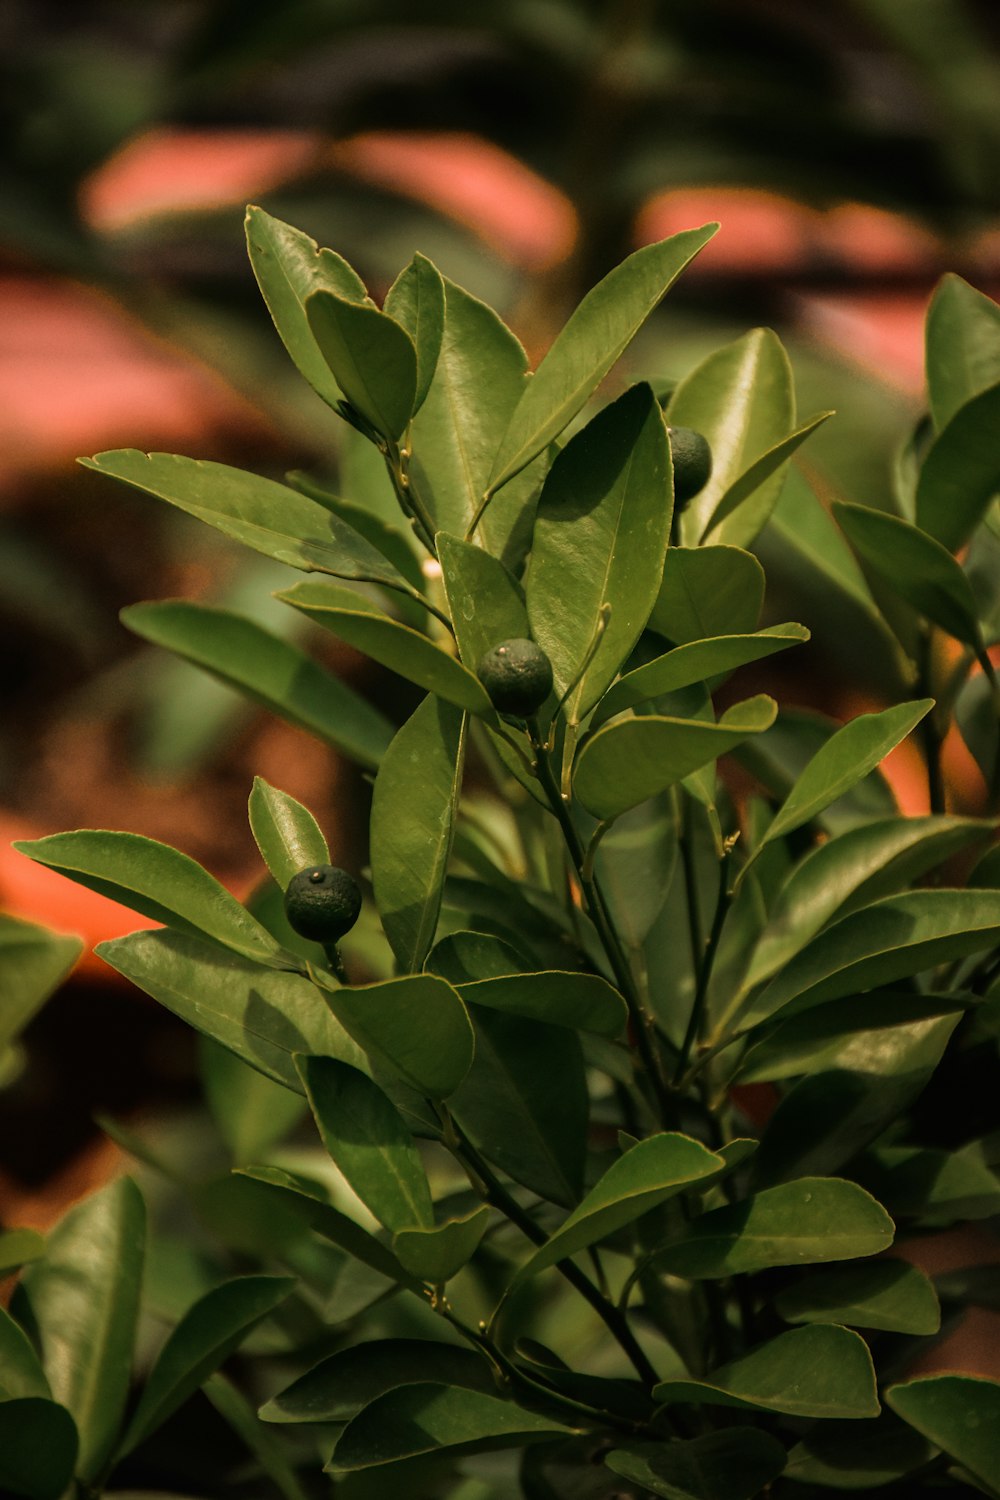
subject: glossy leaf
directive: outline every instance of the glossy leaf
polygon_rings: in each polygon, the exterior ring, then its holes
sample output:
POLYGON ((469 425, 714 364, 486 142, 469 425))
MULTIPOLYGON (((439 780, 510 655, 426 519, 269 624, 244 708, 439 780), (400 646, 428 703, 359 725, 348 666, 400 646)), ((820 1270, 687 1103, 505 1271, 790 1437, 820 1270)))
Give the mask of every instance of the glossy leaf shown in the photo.
POLYGON ((294 1278, 260 1275, 239 1277, 213 1288, 193 1305, 168 1336, 153 1365, 125 1435, 117 1451, 119 1459, 132 1451, 198 1390, 208 1376, 218 1369, 253 1329, 288 1297, 295 1283, 294 1278))
POLYGON ((522 590, 501 561, 480 547, 440 531, 435 538, 449 610, 462 660, 473 672, 487 652, 504 640, 527 638, 531 633, 522 590))
POLYGON ((365 1074, 331 1058, 309 1057, 299 1059, 299 1069, 324 1146, 349 1184, 379 1222, 390 1230, 433 1225, 433 1211, 426 1173, 409 1128, 386 1094, 365 1074))
POLYGON ((122 622, 136 634, 198 666, 287 721, 311 732, 366 768, 376 768, 393 735, 392 725, 379 711, 295 645, 248 619, 221 608, 178 600, 131 605, 121 612, 122 622))
POLYGON ((615 1038, 624 1030, 628 1017, 626 1004, 620 994, 605 980, 599 976, 547 969, 541 972, 504 975, 458 985, 463 1000, 501 1012, 615 1038))
MULTIPOLYGON (((864 620, 894 650, 893 638, 876 604, 860 566, 837 525, 801 470, 790 469, 777 505, 770 518, 765 536, 769 543, 776 542, 818 610, 822 601, 823 612, 834 622, 845 607, 860 611, 864 620)), ((819 624, 819 614, 813 618, 819 624)))
POLYGON ((774 1300, 775 1311, 790 1323, 836 1323, 916 1335, 931 1335, 939 1330, 941 1319, 939 1303, 932 1283, 921 1270, 902 1261, 882 1259, 867 1265, 841 1267, 809 1275, 778 1293, 774 1300))
MULTIPOLYGON (((758 328, 711 354, 676 387, 666 410, 670 426, 687 426, 703 434, 712 450, 712 473, 706 485, 691 501, 682 518, 682 540, 690 544, 703 539, 716 510, 728 492, 762 456, 787 437, 795 424, 794 394, 789 360, 777 336, 769 329, 758 328)), ((783 477, 777 472, 757 488, 751 505, 747 499, 714 530, 713 542, 749 546, 764 525, 777 500, 783 477)))
POLYGON ((648 385, 638 385, 598 413, 558 454, 545 480, 538 505, 527 585, 527 606, 532 635, 551 660, 556 690, 561 696, 575 683, 564 710, 570 722, 580 722, 617 674, 647 622, 660 588, 673 511, 668 443, 660 409, 648 385), (606 607, 611 612, 594 647, 606 607))
POLYGON ((21 1282, 41 1334, 43 1364, 53 1397, 71 1413, 80 1436, 76 1473, 87 1482, 98 1476, 114 1450, 128 1395, 142 1279, 145 1238, 145 1205, 136 1185, 122 1177, 74 1207, 49 1234, 45 1259, 29 1268, 21 1282))
POLYGON ((613 924, 621 939, 632 949, 639 949, 655 924, 666 902, 678 852, 678 813, 674 797, 668 790, 628 810, 600 840, 595 863, 595 873, 613 924))
POLYGON ((0 1276, 5 1276, 15 1270, 40 1258, 45 1252, 45 1238, 33 1229, 15 1229, 0 1232, 0 1276))
POLYGON ((788 1455, 786 1477, 807 1484, 838 1491, 861 1491, 868 1494, 925 1466, 934 1456, 934 1449, 914 1431, 886 1411, 879 1418, 860 1427, 834 1421, 812 1427, 788 1455))
POLYGON ((718 230, 718 224, 709 224, 636 251, 610 273, 585 296, 555 340, 527 386, 504 433, 488 479, 488 490, 498 490, 559 435, 597 388, 685 266, 718 230))
POLYGON ((927 313, 925 336, 928 393, 935 426, 939 431, 972 398, 1000 381, 1000 306, 957 275, 949 272, 938 282, 927 313))
POLYGON ((445 300, 444 284, 441 274, 430 260, 417 253, 395 280, 386 295, 383 310, 409 334, 415 350, 417 369, 413 413, 417 412, 425 400, 436 370, 444 330, 445 300))
POLYGON ((497 1389, 489 1365, 482 1356, 467 1347, 424 1338, 392 1338, 355 1344, 326 1358, 269 1401, 259 1412, 263 1421, 289 1423, 349 1421, 380 1395, 405 1385, 432 1382, 489 1394, 497 1389))
MULTIPOLYGON (((355 434, 359 441, 372 448, 377 461, 382 464, 391 506, 388 518, 369 506, 381 503, 381 497, 374 501, 371 496, 372 484, 368 475, 355 481, 354 470, 359 467, 341 452, 339 456, 339 478, 345 488, 353 482, 358 483, 362 500, 345 498, 302 471, 289 471, 284 478, 294 489, 320 504, 356 531, 389 561, 418 594, 423 594, 426 584, 415 540, 402 527, 403 518, 382 455, 359 434, 355 434)), ((415 599, 397 597, 396 605, 406 622, 421 625, 425 617, 423 604, 415 599)))
POLYGON ((115 478, 171 504, 256 551, 300 570, 325 572, 342 578, 380 582, 408 593, 413 590, 382 553, 327 508, 286 485, 227 465, 173 455, 124 449, 104 452, 80 462, 86 467, 115 478))
POLYGON ((905 1421, 989 1487, 995 1489, 1000 1472, 1000 1382, 970 1375, 945 1374, 927 1376, 888 1387, 886 1398, 889 1406, 905 1421))
POLYGON ((607 1468, 624 1478, 635 1482, 648 1492, 672 1500, 752 1500, 784 1470, 786 1458, 785 1448, 773 1436, 752 1428, 737 1428, 703 1434, 696 1438, 613 1450, 603 1459, 607 1468))
POLYGON ((721 636, 687 643, 624 675, 605 694, 597 708, 594 723, 600 723, 625 710, 648 700, 730 673, 740 666, 766 657, 809 639, 809 631, 800 624, 786 623, 749 634, 721 636))
POLYGON ((329 849, 321 830, 309 810, 289 795, 272 786, 260 777, 255 777, 249 801, 249 819, 256 843, 277 885, 283 892, 293 876, 312 865, 322 865, 330 862, 329 849))
POLYGON ((691 1279, 718 1278, 779 1266, 851 1259, 876 1254, 893 1243, 893 1221, 870 1195, 853 1183, 835 1178, 803 1177, 793 1182, 763 1190, 744 1200, 714 1210, 698 1218, 679 1240, 659 1251, 656 1263, 672 1274, 691 1279))
POLYGON ((750 1353, 718 1369, 703 1380, 685 1379, 663 1381, 654 1390, 654 1398, 661 1403, 691 1402, 777 1412, 800 1417, 859 1419, 877 1416, 880 1409, 876 1392, 875 1373, 867 1346, 858 1334, 837 1325, 816 1325, 791 1330, 753 1349, 750 1353))
POLYGON ((1000 422, 1000 384, 995 384, 970 399, 956 411, 933 442, 923 463, 917 488, 916 503, 916 523, 950 551, 957 550, 967 541, 1000 488, 1000 459, 993 436, 1000 422))
POLYGON ((669 548, 659 593, 649 619, 649 627, 679 645, 734 633, 747 634, 756 630, 763 602, 765 583, 763 569, 755 556, 734 546, 677 547, 669 548))
POLYGON ((348 401, 383 436, 393 442, 401 437, 413 412, 418 388, 418 357, 412 338, 400 324, 375 307, 320 289, 307 296, 305 309, 309 327, 321 354, 348 401))
POLYGON ((302 612, 336 636, 405 678, 448 702, 493 721, 495 717, 486 691, 472 672, 422 634, 382 613, 360 596, 313 582, 305 582, 276 596, 302 612))
POLYGON ((763 694, 733 706, 716 723, 653 715, 621 720, 604 727, 586 740, 577 758, 573 784, 575 795, 594 816, 604 820, 615 817, 695 772, 749 737, 768 728, 776 715, 775 701, 763 694))
MULTIPOLYGON (((492 309, 445 277, 445 325, 436 371, 426 401, 412 423, 410 479, 439 530, 464 538, 483 499, 490 468, 501 437, 527 384, 527 357, 522 346, 492 309)), ((492 555, 517 570, 530 543, 535 493, 546 462, 544 454, 490 502, 479 523, 475 537, 492 555)))
MULTIPOLYGON (((717 535, 719 540, 723 539, 725 522, 769 480, 780 472, 804 441, 834 413, 828 411, 819 414, 802 425, 761 454, 723 493, 705 527, 704 535, 708 538, 717 535)), ((749 545, 764 525, 757 514, 747 528, 747 535, 741 544, 749 545), (752 528, 755 535, 748 534, 752 528)), ((730 523, 728 540, 736 541, 741 522, 738 518, 730 523)), ((761 511, 771 504, 769 496, 761 511)))
POLYGON ((550 1201, 570 1209, 582 1194, 589 1103, 580 1038, 569 1030, 482 1007, 469 1006, 475 1028, 475 1056, 469 1073, 449 1104, 460 1126, 486 1158, 517 1181, 550 1201))
POLYGON ((317 346, 305 314, 305 301, 313 291, 325 288, 361 302, 367 298, 364 284, 344 259, 327 249, 322 250, 306 235, 253 205, 247 208, 246 229, 250 261, 259 286, 281 340, 302 375, 331 407, 336 405, 342 394, 317 346))
POLYGON ((466 717, 460 710, 430 694, 398 732, 385 755, 373 788, 370 841, 373 890, 383 929, 402 973, 419 972, 434 941, 453 836, 454 821, 461 788, 464 764, 466 717))
POLYGON ((210 1037, 201 1034, 198 1049, 199 1070, 206 1101, 235 1164, 259 1160, 298 1125, 305 1111, 304 1101, 300 1096, 269 1078, 210 1037))
POLYGON ((475 1252, 489 1224, 490 1210, 484 1205, 463 1217, 449 1220, 432 1227, 406 1228, 397 1231, 393 1238, 393 1248, 404 1269, 422 1281, 437 1285, 445 1283, 466 1265, 475 1252))
POLYGON ((473 1032, 465 1006, 452 986, 433 975, 419 973, 361 987, 335 987, 320 974, 325 1000, 348 1034, 373 1058, 414 1088, 433 1099, 445 1099, 455 1091, 468 1072, 473 1059, 473 1032))
POLYGON ((306 1492, 299 1482, 283 1445, 276 1440, 276 1436, 261 1425, 254 1409, 233 1383, 217 1373, 210 1376, 204 1385, 204 1393, 208 1400, 257 1461, 264 1474, 268 1477, 285 1500, 306 1500, 306 1492))
POLYGON ((859 715, 836 731, 816 753, 799 776, 770 824, 758 847, 758 852, 769 843, 810 821, 862 779, 914 728, 933 706, 933 699, 923 699, 898 705, 877 713, 859 715))
POLYGON ((1000 936, 1000 892, 970 890, 926 889, 887 897, 827 928, 790 961, 750 1003, 740 1021, 744 1029, 782 1011, 789 1015, 827 1001, 887 984, 940 963, 990 948, 1000 936))
POLYGON ((768 923, 757 945, 743 986, 746 990, 777 971, 830 921, 894 890, 905 887, 960 850, 990 837, 991 821, 942 816, 883 819, 851 829, 818 846, 793 866, 769 915, 768 923))
POLYGON ((139 933, 99 945, 96 951, 112 967, 196 1029, 215 1039, 263 1074, 300 1093, 301 1084, 291 1059, 296 1052, 317 1053, 364 1067, 364 1054, 329 1011, 313 984, 298 975, 266 970, 212 944, 174 932, 139 933))
POLYGON ((836 519, 858 553, 883 582, 921 614, 953 637, 979 650, 983 649, 975 598, 967 575, 947 550, 931 536, 898 517, 868 507, 837 501, 833 507, 836 519))
POLYGON ((150 918, 188 934, 209 937, 242 956, 269 965, 280 966, 284 963, 281 947, 219 882, 188 856, 154 840, 139 835, 98 830, 81 830, 18 843, 14 846, 38 862, 150 918))
POLYGON ((443 938, 435 945, 425 965, 426 970, 447 980, 457 988, 483 980, 531 971, 531 961, 523 956, 509 943, 489 933, 460 930, 443 938))
POLYGON ((678 1133, 663 1133, 639 1142, 613 1162, 576 1209, 522 1267, 517 1278, 519 1282, 601 1240, 720 1168, 720 1158, 696 1141, 678 1133))
POLYGON ((30 1396, 51 1399, 52 1392, 36 1351, 24 1330, 4 1308, 0 1308, 0 1402, 30 1396))
MULTIPOLYGON (((51 932, 39 926, 0 914, 0 1023, 0 1052, 12 1043, 27 1023, 71 971, 84 948, 80 939, 51 932)), ((5 1237, 0 1236, 0 1267, 4 1265, 2 1249, 5 1237)))
POLYGON ((74 1477, 78 1447, 77 1433, 71 1414, 61 1405, 38 1395, 0 1401, 0 1491, 14 1500, 60 1500, 74 1477))
POLYGON ((326 1470, 335 1474, 344 1474, 443 1450, 470 1453, 516 1447, 565 1435, 570 1429, 492 1395, 429 1382, 403 1386, 376 1398, 348 1424, 338 1441, 326 1470))

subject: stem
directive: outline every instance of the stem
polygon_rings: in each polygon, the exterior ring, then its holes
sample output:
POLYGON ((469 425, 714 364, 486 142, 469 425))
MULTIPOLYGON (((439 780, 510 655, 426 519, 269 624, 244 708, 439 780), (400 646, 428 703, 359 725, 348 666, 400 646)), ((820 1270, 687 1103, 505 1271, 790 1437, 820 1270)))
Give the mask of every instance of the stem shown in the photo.
POLYGON ((331 969, 342 985, 349 986, 350 982, 337 943, 328 943, 323 945, 324 952, 331 969))
POLYGON ((719 867, 719 880, 716 904, 711 931, 708 942, 697 968, 697 980, 694 998, 674 1077, 674 1087, 678 1087, 686 1071, 693 1046, 700 1037, 703 1027, 709 984, 722 933, 732 900, 732 894, 729 888, 728 878, 731 849, 727 849, 719 867))
MULTIPOLYGON (((937 722, 935 706, 921 721, 920 729, 927 766, 928 789, 931 814, 944 814, 946 810, 946 795, 941 763, 942 736, 937 722)), ((921 696, 932 696, 930 690, 932 662, 932 631, 928 629, 922 633, 919 650, 919 674, 918 691, 921 696)))
POLYGON ((409 518, 420 539, 433 557, 437 558, 433 522, 419 496, 411 486, 409 475, 403 460, 404 451, 408 455, 408 449, 401 450, 398 444, 386 444, 380 446, 400 507, 409 518))

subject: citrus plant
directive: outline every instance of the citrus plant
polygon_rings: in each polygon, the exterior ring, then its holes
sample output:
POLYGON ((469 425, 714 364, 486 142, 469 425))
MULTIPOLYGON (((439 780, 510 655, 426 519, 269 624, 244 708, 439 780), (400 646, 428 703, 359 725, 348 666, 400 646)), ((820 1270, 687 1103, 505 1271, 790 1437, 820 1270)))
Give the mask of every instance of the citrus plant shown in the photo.
POLYGON ((621 355, 715 225, 639 249, 586 296, 535 371, 502 320, 418 254, 377 306, 347 261, 254 207, 247 220, 251 262, 277 330, 296 366, 372 459, 360 492, 345 497, 299 474, 284 484, 209 461, 117 450, 86 462, 307 575, 279 595, 290 607, 425 693, 400 729, 300 648, 235 613, 182 600, 132 605, 125 624, 339 748, 374 776, 365 899, 306 807, 260 779, 249 796, 250 826, 270 875, 246 907, 186 855, 135 834, 79 830, 21 846, 33 858, 163 924, 101 946, 103 959, 205 1035, 205 1084, 236 1175, 191 1187, 224 1249, 157 1356, 133 1356, 142 1267, 142 1200, 126 1181, 76 1209, 25 1275, 0 1329, 9 1356, 0 1411, 0 1472, 17 1494, 100 1493, 199 1384, 255 1457, 247 1493, 431 1496, 449 1500, 747 1499, 828 1494, 1000 1493, 1000 1383, 967 1375, 909 1373, 946 1319, 995 1294, 975 1268, 932 1282, 909 1249, 928 1231, 1000 1214, 997 1135, 936 1135, 920 1097, 971 1064, 996 1081, 1000 943, 998 688, 988 649, 999 638, 1000 310, 955 277, 943 281, 928 316, 929 413, 904 451, 885 508, 835 505, 837 526, 800 477, 783 489, 791 456, 824 417, 797 419, 788 359, 775 334, 760 329, 711 355, 660 401, 650 385, 605 386, 621 355), (761 621, 766 578, 752 548, 775 515, 894 640, 901 700, 842 724, 733 692, 732 674, 806 641, 804 624, 761 621), (940 753, 954 720, 984 772, 990 817, 948 813, 940 753), (878 765, 914 732, 927 766, 931 812, 904 817, 878 765), (244 1340, 240 1387, 212 1373, 244 1340), (46 1437, 44 1479, 24 1446, 28 1426, 46 1437), (143 1389, 127 1408, 133 1357, 143 1389))

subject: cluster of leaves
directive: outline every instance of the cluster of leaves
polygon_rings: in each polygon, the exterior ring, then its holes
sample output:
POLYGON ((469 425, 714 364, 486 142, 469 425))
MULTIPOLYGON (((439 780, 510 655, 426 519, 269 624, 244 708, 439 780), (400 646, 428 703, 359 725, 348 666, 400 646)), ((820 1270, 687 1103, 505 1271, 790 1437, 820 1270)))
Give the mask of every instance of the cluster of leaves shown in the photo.
MULTIPOLYGON (((251 261, 278 332, 300 372, 385 464, 386 490, 369 506, 293 475, 286 485, 209 462, 122 450, 90 463, 309 576, 279 597, 427 694, 399 731, 299 648, 234 613, 181 600, 132 606, 126 624, 323 738, 372 772, 371 905, 343 950, 374 982, 345 984, 339 952, 300 939, 283 918, 280 895, 294 875, 331 857, 309 810, 258 779, 249 818, 270 879, 246 908, 186 855, 130 833, 77 831, 21 846, 35 859, 165 925, 102 945, 104 959, 210 1039, 209 1092, 230 1148, 239 1213, 212 1211, 224 1245, 261 1273, 211 1284, 170 1334, 124 1424, 141 1257, 141 1208, 130 1184, 117 1184, 66 1221, 22 1282, 6 1330, 15 1382, 0 1405, 6 1483, 20 1494, 56 1496, 72 1471, 91 1492, 262 1320, 285 1375, 258 1359, 246 1377, 272 1430, 258 1426, 235 1387, 213 1378, 205 1389, 285 1495, 298 1497, 319 1452, 339 1494, 566 1497, 659 1495, 689 1500, 974 1487, 1000 1495, 1000 1384, 960 1375, 906 1378, 915 1353, 941 1326, 940 1294, 926 1274, 888 1251, 895 1237, 1000 1214, 995 1137, 947 1153, 913 1131, 910 1111, 936 1071, 982 1049, 996 1063, 1000 897, 990 820, 947 815, 939 749, 954 710, 996 794, 995 563, 1000 312, 956 278, 944 282, 929 315, 930 413, 901 457, 899 513, 842 505, 836 517, 886 600, 915 696, 840 726, 754 695, 716 713, 713 697, 734 672, 808 638, 796 622, 760 627, 765 575, 750 548, 777 506, 791 455, 822 418, 798 422, 787 359, 775 335, 760 329, 706 359, 661 403, 645 383, 589 410, 607 375, 714 225, 639 250, 588 294, 533 374, 519 343, 492 311, 416 256, 378 307, 347 262, 255 208, 247 215, 251 261), (541 646, 554 669, 550 697, 527 721, 499 715, 475 667, 498 641, 527 638, 541 646), (929 816, 902 818, 878 763, 919 724, 935 800, 929 816), (700 430, 713 450, 711 478, 685 508, 674 507, 670 427, 700 430), (30 1415, 63 1459, 57 1481, 37 1478, 18 1443, 30 1415), (739 756, 764 788, 737 809, 716 764, 739 756), (748 1084, 766 1084, 777 1105, 755 1132, 739 1109, 748 1084), (917 884, 949 860, 965 859, 967 885, 917 884), (308 1107, 319 1139, 300 1149, 288 1138, 308 1107)), ((798 485, 789 530, 877 605, 828 514, 798 485)), ((947 1313, 984 1295, 973 1274, 947 1282, 947 1313)))

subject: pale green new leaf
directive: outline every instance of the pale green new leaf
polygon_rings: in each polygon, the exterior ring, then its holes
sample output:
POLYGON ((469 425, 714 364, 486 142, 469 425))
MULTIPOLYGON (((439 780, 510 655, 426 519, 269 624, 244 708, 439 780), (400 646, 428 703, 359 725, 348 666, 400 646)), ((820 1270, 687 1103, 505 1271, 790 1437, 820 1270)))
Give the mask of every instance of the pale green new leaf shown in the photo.
POLYGON ((415 415, 425 400, 436 370, 444 330, 445 295, 443 278, 434 264, 418 252, 399 275, 386 294, 383 310, 410 335, 416 354, 416 386, 413 409, 415 415))
POLYGON ((374 306, 347 299, 335 293, 319 289, 306 299, 306 314, 313 337, 336 382, 352 406, 385 438, 394 442, 400 438, 412 415, 417 394, 418 360, 413 340, 401 325, 374 306))
POLYGON ((272 786, 260 777, 255 777, 249 801, 249 821, 259 850, 278 887, 284 891, 293 877, 309 866, 329 864, 331 858, 324 835, 310 812, 294 798, 272 786))

